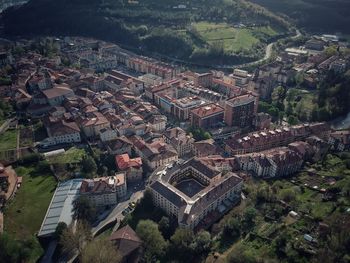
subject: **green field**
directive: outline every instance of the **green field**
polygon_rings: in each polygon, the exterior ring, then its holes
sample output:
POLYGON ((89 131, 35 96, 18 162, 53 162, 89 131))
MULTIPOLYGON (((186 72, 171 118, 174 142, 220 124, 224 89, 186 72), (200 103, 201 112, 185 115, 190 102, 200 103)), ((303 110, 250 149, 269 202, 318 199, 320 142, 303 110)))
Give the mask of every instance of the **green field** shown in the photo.
POLYGON ((200 22, 192 25, 196 30, 205 42, 209 44, 213 44, 218 41, 223 41, 224 49, 227 52, 237 52, 244 49, 248 50, 254 46, 252 45, 259 43, 261 39, 277 35, 278 34, 275 30, 270 27, 243 28, 236 28, 226 23, 216 23, 200 22))
POLYGON ((79 163, 83 158, 86 154, 85 150, 83 149, 79 149, 75 147, 72 147, 64 153, 54 156, 48 158, 49 163, 54 164, 62 164, 75 163, 79 163))
POLYGON ((56 186, 56 182, 53 176, 49 174, 42 174, 37 172, 34 167, 20 167, 15 170, 19 176, 23 176, 23 182, 21 187, 16 194, 15 198, 7 205, 5 212, 5 230, 20 239, 26 239, 38 232, 53 194, 56 186))
POLYGON ((15 130, 7 130, 7 131, 0 135, 0 151, 15 149, 17 144, 17 131, 15 130))

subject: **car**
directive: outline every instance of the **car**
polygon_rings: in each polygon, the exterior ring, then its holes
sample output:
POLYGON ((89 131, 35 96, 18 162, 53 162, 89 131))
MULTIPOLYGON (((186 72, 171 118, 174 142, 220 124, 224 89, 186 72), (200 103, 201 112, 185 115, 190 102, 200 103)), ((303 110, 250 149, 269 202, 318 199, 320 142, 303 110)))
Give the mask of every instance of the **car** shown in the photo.
POLYGON ((134 208, 135 208, 136 204, 135 202, 130 202, 129 205, 129 207, 134 208))

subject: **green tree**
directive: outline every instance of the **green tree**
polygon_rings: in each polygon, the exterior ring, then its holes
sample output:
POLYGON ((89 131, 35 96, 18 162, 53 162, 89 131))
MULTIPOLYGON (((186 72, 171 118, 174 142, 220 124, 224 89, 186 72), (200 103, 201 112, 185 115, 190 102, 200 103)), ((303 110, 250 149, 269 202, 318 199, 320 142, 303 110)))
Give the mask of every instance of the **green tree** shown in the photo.
POLYGON ((92 223, 96 218, 96 209, 94 205, 84 196, 79 196, 73 203, 73 215, 74 219, 82 220, 86 220, 87 222, 92 223))
POLYGON ((191 246, 194 253, 194 255, 201 255, 209 253, 210 250, 212 245, 212 242, 210 233, 206 231, 200 231, 200 232, 196 234, 191 246))
POLYGON ((252 207, 250 207, 246 209, 243 215, 243 218, 244 222, 248 228, 252 227, 254 225, 256 216, 257 216, 257 210, 252 207))
POLYGON ((168 217, 165 216, 164 215, 158 223, 158 227, 161 232, 162 233, 164 237, 168 237, 169 236, 170 228, 170 221, 168 217))
POLYGON ((145 257, 146 262, 152 262, 156 259, 157 259, 161 258, 164 254, 165 250, 167 246, 167 242, 164 239, 158 228, 158 225, 154 222, 150 220, 140 220, 136 228, 136 232, 143 242, 143 244, 145 251, 144 257, 145 257))
POLYGON ((240 236, 241 232, 241 223, 239 219, 237 218, 230 218, 224 225, 223 229, 222 234, 223 239, 236 239, 240 236))
POLYGON ((192 258, 193 251, 191 245, 194 239, 194 235, 192 231, 188 229, 182 228, 178 228, 173 235, 170 240, 171 240, 170 249, 172 258, 174 258, 180 261, 181 262, 183 262, 192 258))
POLYGON ((97 170, 97 166, 94 160, 91 156, 84 156, 81 162, 82 167, 82 171, 86 174, 91 175, 95 174, 97 170))
POLYGON ((87 223, 82 222, 78 222, 76 225, 72 224, 67 228, 62 231, 62 234, 59 242, 62 247, 62 251, 67 255, 71 256, 75 253, 78 252, 79 254, 83 251, 84 245, 92 240, 91 230, 87 223))
POLYGON ((96 238, 98 239, 94 239, 86 245, 82 251, 80 256, 81 260, 82 263, 117 263, 121 262, 122 258, 121 256, 113 245, 110 241, 104 238, 96 238))
POLYGON ((65 231, 68 227, 66 223, 64 222, 59 222, 57 226, 56 227, 54 235, 55 238, 60 239, 62 235, 63 231, 65 231))
POLYGON ((257 260, 254 255, 252 251, 246 246, 245 246, 242 244, 238 244, 229 254, 227 258, 227 263, 253 263, 257 262, 257 260))

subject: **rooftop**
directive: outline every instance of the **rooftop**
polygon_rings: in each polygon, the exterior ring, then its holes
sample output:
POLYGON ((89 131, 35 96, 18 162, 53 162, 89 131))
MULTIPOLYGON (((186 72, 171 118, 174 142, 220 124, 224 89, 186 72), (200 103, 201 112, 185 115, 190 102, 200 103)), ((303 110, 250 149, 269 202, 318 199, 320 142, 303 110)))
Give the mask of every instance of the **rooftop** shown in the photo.
POLYGON ((224 109, 220 106, 216 104, 212 103, 210 104, 204 105, 191 110, 191 113, 198 116, 202 118, 208 117, 216 114, 223 113, 224 111, 224 109))
POLYGON ((72 222, 73 212, 73 201, 77 198, 82 181, 82 179, 75 179, 60 183, 59 183, 53 196, 51 202, 44 219, 38 234, 39 237, 48 236, 53 235, 59 222, 63 222, 68 225, 72 222))

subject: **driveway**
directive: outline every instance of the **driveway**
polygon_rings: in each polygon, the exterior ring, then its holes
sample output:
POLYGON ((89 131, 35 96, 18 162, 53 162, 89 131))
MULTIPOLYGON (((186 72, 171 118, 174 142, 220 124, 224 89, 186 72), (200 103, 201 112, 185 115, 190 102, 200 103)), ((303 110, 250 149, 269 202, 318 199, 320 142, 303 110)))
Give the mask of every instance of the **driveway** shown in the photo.
POLYGON ((127 198, 123 201, 117 204, 106 218, 100 222, 97 226, 92 228, 92 233, 94 237, 102 228, 111 223, 117 220, 117 224, 122 220, 123 220, 124 216, 122 214, 123 210, 127 208, 128 207, 130 202, 137 202, 143 197, 145 188, 144 186, 140 186, 135 190, 133 185, 130 185, 130 187, 129 198, 127 198))

